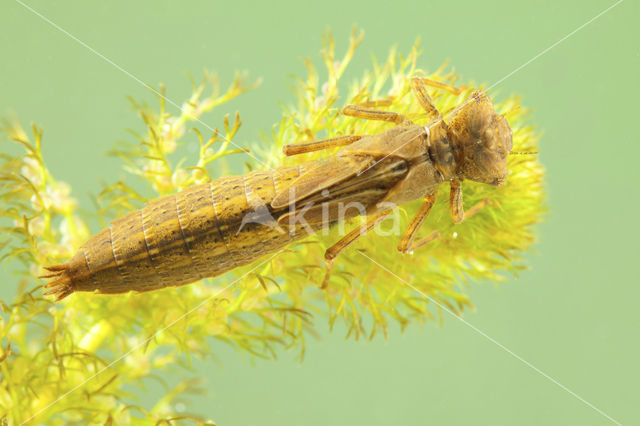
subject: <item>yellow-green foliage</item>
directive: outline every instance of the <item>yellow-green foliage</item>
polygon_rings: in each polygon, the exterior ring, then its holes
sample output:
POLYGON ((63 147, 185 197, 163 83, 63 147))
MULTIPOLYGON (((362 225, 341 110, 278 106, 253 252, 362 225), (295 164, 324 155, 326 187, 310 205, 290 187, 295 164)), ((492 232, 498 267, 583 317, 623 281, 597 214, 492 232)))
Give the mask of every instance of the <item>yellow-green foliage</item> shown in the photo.
MULTIPOLYGON (((507 184, 498 188, 467 182, 462 183, 466 208, 486 197, 494 203, 465 223, 453 226, 448 210, 446 185, 421 234, 437 229, 444 236, 408 256, 395 251, 399 236, 366 236, 344 252, 338 260, 328 291, 318 289, 323 275, 323 253, 339 236, 338 230, 309 238, 279 254, 215 279, 151 293, 110 296, 77 293, 57 304, 42 296, 41 266, 65 262, 90 235, 86 218, 70 196, 70 187, 51 176, 41 155, 42 131, 34 126, 30 136, 14 123, 6 123, 6 136, 22 145, 26 153, 20 156, 3 155, 0 182, 0 214, 5 218, 0 247, 4 258, 18 259, 25 265, 16 301, 3 303, 0 324, 0 416, 16 424, 36 416, 39 422, 143 423, 175 419, 173 405, 182 392, 192 389, 194 382, 181 383, 153 407, 139 408, 124 387, 187 365, 191 356, 207 355, 215 346, 209 336, 263 357, 274 357, 280 348, 296 347, 302 357, 307 333, 313 332, 314 323, 344 321, 351 336, 386 334, 390 320, 402 325, 442 315, 443 307, 458 314, 470 303, 463 289, 468 281, 501 280, 500 272, 522 269, 522 254, 533 241, 532 228, 542 213, 542 172, 535 156, 510 156, 507 184), (373 259, 416 288, 411 288, 367 259, 373 259)), ((111 183, 98 197, 98 220, 103 224, 147 200, 220 175, 226 155, 239 151, 229 144, 240 128, 239 117, 224 120, 224 131, 214 133, 199 126, 200 115, 251 88, 238 77, 227 91, 220 93, 215 79, 209 74, 176 116, 160 102, 160 111, 135 103, 146 127, 137 144, 113 150, 126 161, 126 168, 149 185, 138 193, 126 182, 111 183), (170 158, 186 156, 185 145, 201 140, 197 163, 172 165, 170 158)), ((360 39, 354 35, 344 58, 334 58, 334 42, 328 35, 322 53, 328 77, 323 82, 307 60, 308 77, 298 80, 297 104, 286 109, 282 121, 273 129, 271 145, 255 154, 272 165, 298 162, 329 155, 323 152, 282 159, 282 144, 347 134, 374 134, 391 125, 341 116, 338 109, 349 103, 392 97, 392 110, 404 113, 420 124, 426 117, 411 94, 407 77, 419 74, 440 81, 453 81, 455 76, 443 68, 431 73, 418 68, 417 46, 404 57, 392 51, 384 64, 376 64, 342 94, 339 81, 360 39)), ((514 151, 536 151, 536 136, 516 98, 512 97, 497 102, 497 110, 505 115, 514 130, 514 151)), ((445 115, 477 88, 473 83, 455 83, 466 88, 460 96, 432 90, 436 105, 445 115)), ((400 211, 401 230, 416 211, 419 200, 400 211)), ((264 167, 254 161, 252 168, 264 167)))

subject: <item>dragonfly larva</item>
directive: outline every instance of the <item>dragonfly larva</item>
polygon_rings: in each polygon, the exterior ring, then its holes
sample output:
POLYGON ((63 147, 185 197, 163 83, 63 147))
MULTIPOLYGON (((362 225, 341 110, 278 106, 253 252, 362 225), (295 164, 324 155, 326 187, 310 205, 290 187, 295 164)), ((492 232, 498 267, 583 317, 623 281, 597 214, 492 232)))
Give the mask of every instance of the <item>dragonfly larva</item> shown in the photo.
POLYGON ((344 107, 343 114, 364 119, 394 122, 397 126, 376 135, 353 135, 284 146, 284 154, 291 155, 345 145, 335 156, 294 166, 284 166, 271 171, 255 171, 242 176, 226 177, 188 188, 178 193, 152 201, 143 208, 118 219, 108 228, 91 237, 67 263, 47 267, 47 293, 59 300, 77 291, 93 291, 103 293, 141 292, 188 284, 202 278, 216 276, 242 265, 246 265, 338 220, 358 215, 357 209, 344 210, 343 206, 353 202, 362 206, 366 219, 364 224, 346 235, 325 252, 327 270, 322 286, 327 286, 333 261, 340 252, 391 212, 390 207, 418 199, 425 200, 401 238, 398 251, 407 253, 436 238, 437 230, 416 242, 414 238, 433 206, 439 184, 450 182, 449 208, 454 221, 459 223, 489 203, 485 199, 465 213, 462 207, 461 182, 466 179, 497 186, 505 182, 507 171, 506 159, 512 149, 512 132, 505 118, 495 112, 491 101, 482 91, 476 91, 450 115, 450 120, 445 122, 427 92, 426 86, 431 85, 453 91, 458 89, 418 77, 411 79, 413 93, 432 121, 426 126, 417 125, 401 114, 371 108, 384 102, 372 102, 344 107))

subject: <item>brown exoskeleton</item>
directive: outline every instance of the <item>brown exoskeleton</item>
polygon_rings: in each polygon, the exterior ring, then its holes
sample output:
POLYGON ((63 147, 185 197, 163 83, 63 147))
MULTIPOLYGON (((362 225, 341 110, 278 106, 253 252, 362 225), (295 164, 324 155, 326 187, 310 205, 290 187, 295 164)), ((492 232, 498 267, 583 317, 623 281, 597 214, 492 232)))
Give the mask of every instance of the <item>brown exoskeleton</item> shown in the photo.
POLYGON ((418 199, 425 200, 401 239, 398 250, 407 253, 436 238, 437 231, 416 242, 414 238, 433 206, 439 184, 448 181, 451 188, 449 203, 453 221, 459 222, 473 215, 489 202, 485 199, 465 213, 462 206, 461 181, 467 179, 496 186, 503 184, 507 174, 506 159, 512 149, 512 132, 506 120, 496 113, 490 100, 484 93, 477 91, 451 114, 451 120, 446 124, 426 91, 427 84, 455 92, 453 87, 421 78, 411 78, 412 89, 419 102, 429 115, 430 123, 425 126, 415 124, 401 114, 370 108, 386 102, 380 101, 344 107, 343 114, 363 119, 388 121, 398 124, 390 130, 374 135, 358 136, 354 135, 284 146, 284 154, 290 155, 347 145, 334 156, 293 166, 284 166, 271 171, 255 171, 242 176, 226 177, 189 188, 176 194, 153 201, 146 206, 115 221, 111 226, 89 239, 67 263, 48 267, 48 292, 60 299, 76 291, 91 291, 106 293, 140 292, 187 284, 205 277, 215 276, 274 252, 292 242, 341 219, 363 213, 367 216, 365 223, 345 236, 327 250, 325 256, 327 270, 322 286, 327 285, 334 260, 339 253, 390 213, 390 207, 418 199), (343 206, 354 203, 364 208, 359 212, 345 211, 343 206))

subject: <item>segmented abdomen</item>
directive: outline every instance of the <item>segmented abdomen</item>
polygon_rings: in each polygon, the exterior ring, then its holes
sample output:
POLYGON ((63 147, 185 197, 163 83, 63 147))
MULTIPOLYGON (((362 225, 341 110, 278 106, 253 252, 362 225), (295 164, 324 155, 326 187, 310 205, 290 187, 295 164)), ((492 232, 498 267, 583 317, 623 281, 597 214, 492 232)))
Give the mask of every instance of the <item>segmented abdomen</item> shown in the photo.
POLYGON ((76 291, 96 291, 100 293, 122 293, 132 291, 148 291, 170 286, 184 285, 205 277, 213 277, 236 267, 250 263, 266 254, 271 253, 304 235, 301 229, 281 229, 275 221, 282 212, 274 212, 269 205, 275 194, 284 189, 312 163, 283 168, 272 171, 256 171, 243 176, 227 177, 188 188, 176 194, 152 201, 143 208, 118 219, 108 228, 91 237, 66 264, 46 267, 51 273, 46 277, 55 279, 46 285, 49 294, 54 294, 59 300, 76 291))

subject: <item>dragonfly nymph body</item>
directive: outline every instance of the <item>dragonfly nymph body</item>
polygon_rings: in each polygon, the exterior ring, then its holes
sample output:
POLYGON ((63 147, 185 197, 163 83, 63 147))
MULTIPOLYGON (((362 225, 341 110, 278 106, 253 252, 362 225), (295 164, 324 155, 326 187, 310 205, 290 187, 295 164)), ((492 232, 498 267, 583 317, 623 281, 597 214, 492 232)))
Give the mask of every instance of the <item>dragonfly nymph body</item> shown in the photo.
POLYGON ((397 206, 417 199, 425 200, 401 238, 398 249, 402 253, 410 252, 437 237, 437 231, 415 242, 415 237, 435 202, 438 186, 447 181, 451 187, 449 204, 453 221, 459 222, 473 215, 490 202, 484 199, 465 213, 462 207, 461 181, 467 179, 496 186, 503 184, 507 174, 506 159, 512 149, 512 132, 505 118, 495 112, 491 101, 484 92, 476 91, 452 113, 446 123, 426 92, 429 79, 412 78, 412 90, 431 120, 427 126, 415 124, 401 114, 370 108, 375 102, 344 107, 343 114, 364 119, 394 122, 397 126, 376 135, 352 135, 284 146, 285 155, 292 155, 338 146, 345 146, 332 157, 266 171, 255 171, 241 176, 225 177, 186 189, 178 193, 152 201, 142 209, 118 219, 108 228, 91 237, 66 264, 45 267, 50 273, 43 277, 53 278, 45 287, 59 300, 77 291, 108 293, 142 292, 187 284, 206 277, 213 277, 256 260, 337 221, 358 215, 366 215, 365 223, 342 238, 325 252, 327 270, 322 286, 328 285, 333 260, 343 249, 377 224, 397 206), (356 204, 360 209, 344 208, 356 204))

